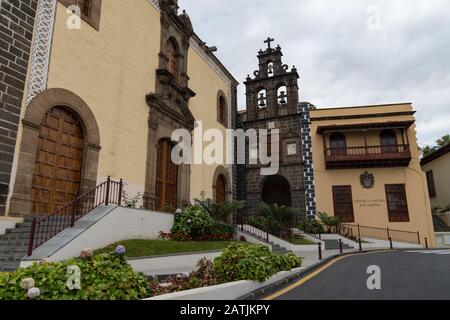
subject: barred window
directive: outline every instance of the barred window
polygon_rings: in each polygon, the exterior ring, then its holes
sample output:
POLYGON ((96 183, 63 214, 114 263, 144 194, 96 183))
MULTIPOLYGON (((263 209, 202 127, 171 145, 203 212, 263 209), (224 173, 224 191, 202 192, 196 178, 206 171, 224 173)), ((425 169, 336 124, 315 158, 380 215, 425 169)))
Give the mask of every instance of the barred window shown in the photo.
POLYGON ((386 193, 386 197, 388 210, 389 220, 391 222, 410 222, 407 200, 406 189, 404 184, 396 184, 394 185, 385 185, 386 193))
POLYGON ((351 223, 355 222, 354 213, 353 201, 352 194, 352 190, 351 186, 332 186, 333 197, 334 213, 335 217, 341 218, 343 222, 351 222, 351 223))

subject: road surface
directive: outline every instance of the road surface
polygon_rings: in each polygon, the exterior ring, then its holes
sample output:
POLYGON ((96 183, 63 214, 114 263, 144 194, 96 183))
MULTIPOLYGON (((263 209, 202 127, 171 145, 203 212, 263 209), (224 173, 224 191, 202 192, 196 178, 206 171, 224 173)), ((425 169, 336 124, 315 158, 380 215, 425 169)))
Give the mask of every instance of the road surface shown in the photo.
POLYGON ((265 298, 269 300, 406 300, 424 300, 450 300, 450 250, 436 251, 429 251, 416 251, 367 253, 349 256, 325 265, 323 269, 306 277, 286 288, 276 292, 265 298), (372 266, 379 267, 380 277, 376 279, 376 274, 368 273, 368 269, 372 266), (381 289, 369 290, 368 285, 368 279, 372 276, 370 283, 371 288, 381 285, 381 289), (381 280, 378 284, 376 280, 381 280))

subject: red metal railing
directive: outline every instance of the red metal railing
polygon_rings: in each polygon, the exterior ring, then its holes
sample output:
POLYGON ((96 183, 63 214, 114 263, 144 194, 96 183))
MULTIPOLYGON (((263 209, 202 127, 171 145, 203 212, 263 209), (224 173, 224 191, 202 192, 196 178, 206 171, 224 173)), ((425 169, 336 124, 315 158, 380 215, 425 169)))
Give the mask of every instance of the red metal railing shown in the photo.
POLYGON ((410 147, 407 143, 403 145, 367 146, 348 147, 338 148, 327 148, 325 152, 326 158, 331 160, 335 160, 358 157, 364 158, 368 157, 373 158, 378 158, 383 159, 402 156, 410 156, 410 147))
POLYGON ((34 249, 35 249, 65 229, 74 226, 75 222, 89 213, 93 210, 103 205, 121 205, 123 187, 123 183, 122 179, 117 182, 108 177, 106 181, 90 191, 78 197, 63 207, 57 210, 50 215, 40 219, 34 218, 32 224, 30 234, 27 255, 31 256, 34 249))
POLYGON ((348 238, 357 240, 362 238, 375 239, 387 241, 401 242, 406 243, 416 244, 420 245, 421 243, 420 235, 419 231, 415 232, 385 228, 371 227, 367 226, 346 224, 342 224, 338 229, 338 233, 343 236, 348 238))

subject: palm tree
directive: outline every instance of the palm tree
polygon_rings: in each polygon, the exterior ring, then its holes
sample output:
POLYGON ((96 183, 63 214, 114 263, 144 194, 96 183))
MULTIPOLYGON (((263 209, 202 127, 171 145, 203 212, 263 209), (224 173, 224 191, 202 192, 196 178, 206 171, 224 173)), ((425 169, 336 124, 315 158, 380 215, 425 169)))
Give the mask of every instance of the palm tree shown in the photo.
POLYGON ((261 202, 258 208, 262 216, 268 221, 270 232, 276 234, 280 235, 282 231, 287 231, 289 237, 290 230, 292 226, 294 218, 296 214, 296 209, 284 206, 280 206, 277 204, 268 205, 267 203, 261 202))
POLYGON ((333 227, 337 233, 337 229, 338 230, 342 223, 342 219, 339 217, 334 217, 330 216, 326 213, 322 212, 318 212, 317 215, 320 220, 324 226, 325 225, 328 229, 328 233, 334 232, 333 231, 333 227))
POLYGON ((217 221, 227 223, 229 218, 235 213, 239 210, 245 208, 247 202, 243 201, 230 202, 216 203, 214 200, 203 197, 200 199, 194 199, 195 204, 199 205, 202 209, 208 213, 217 221))

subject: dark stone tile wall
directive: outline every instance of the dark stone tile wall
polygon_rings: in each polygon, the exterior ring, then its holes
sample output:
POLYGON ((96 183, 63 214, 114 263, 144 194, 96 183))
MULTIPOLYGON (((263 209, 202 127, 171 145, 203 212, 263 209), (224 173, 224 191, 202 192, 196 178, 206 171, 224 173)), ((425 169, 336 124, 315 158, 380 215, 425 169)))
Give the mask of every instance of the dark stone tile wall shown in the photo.
POLYGON ((0 14, 0 215, 4 215, 6 201, 9 190, 10 181, 13 158, 24 91, 25 82, 29 61, 37 2, 39 0, 3 0, 1 5, 0 14))
POLYGON ((305 188, 306 212, 307 218, 314 219, 316 215, 316 204, 315 185, 312 152, 311 124, 310 114, 310 110, 316 108, 311 104, 304 102, 299 104, 299 108, 301 113, 301 132, 303 148, 302 153, 304 164, 305 188))
MULTIPOLYGON (((296 208, 303 217, 306 215, 305 190, 304 173, 304 163, 302 159, 303 149, 303 144, 300 137, 301 127, 301 114, 293 114, 272 119, 265 119, 248 122, 244 121, 239 124, 244 130, 253 129, 258 130, 263 129, 267 129, 269 122, 275 122, 276 128, 280 130, 281 148, 281 161, 278 174, 288 180, 291 190, 292 207, 296 208), (288 157, 286 147, 287 143, 293 143, 297 143, 297 155, 288 157)), ((254 166, 248 165, 246 166, 238 166, 238 192, 240 200, 246 200, 247 204, 247 211, 249 215, 257 214, 257 209, 262 200, 262 187, 267 176, 261 175, 260 166, 256 165, 254 166)), ((247 145, 246 152, 247 160, 249 151, 247 145)))

